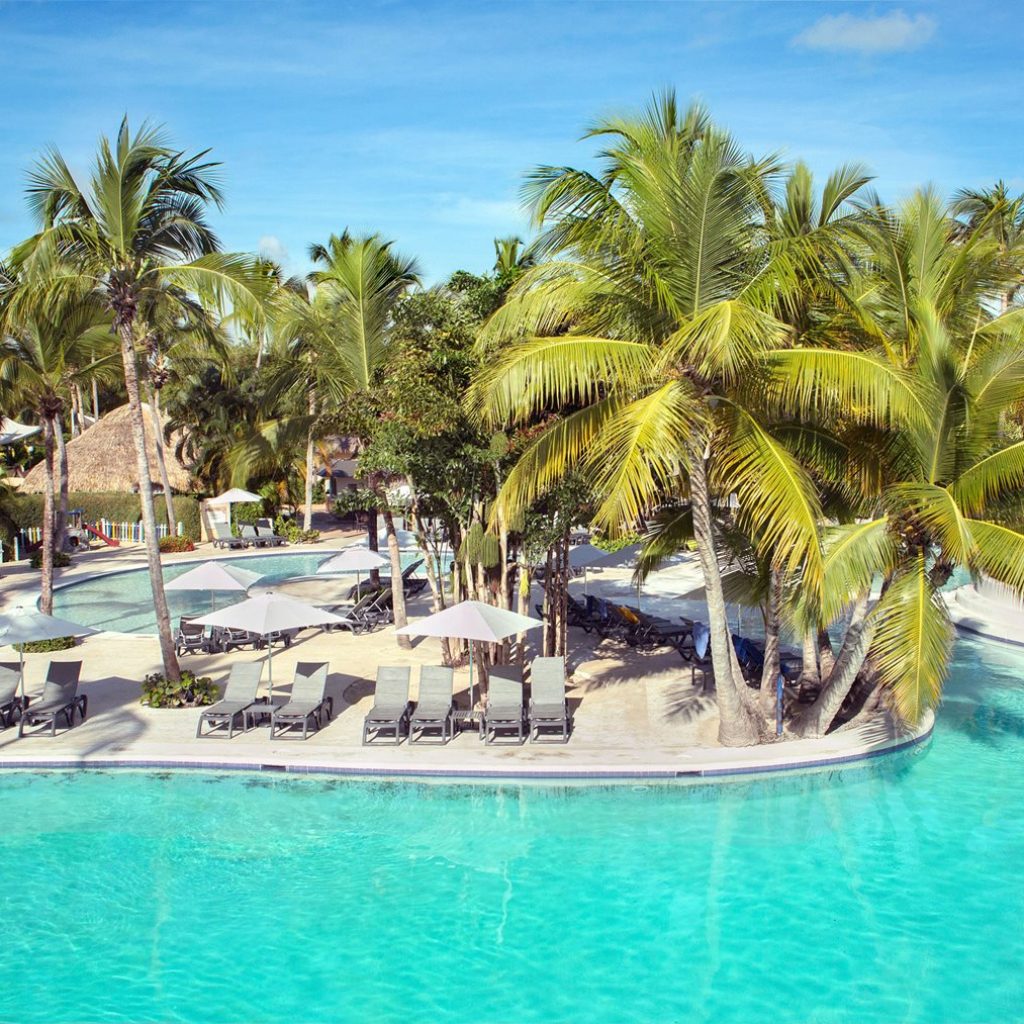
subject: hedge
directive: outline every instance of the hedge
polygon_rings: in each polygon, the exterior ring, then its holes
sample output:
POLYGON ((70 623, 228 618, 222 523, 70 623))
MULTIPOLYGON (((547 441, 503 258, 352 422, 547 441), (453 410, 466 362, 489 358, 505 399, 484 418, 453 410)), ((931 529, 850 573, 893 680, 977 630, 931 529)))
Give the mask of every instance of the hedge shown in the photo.
MULTIPOLYGON (((89 492, 70 492, 68 509, 83 509, 86 519, 91 523, 99 519, 106 519, 113 522, 138 522, 141 517, 140 500, 138 495, 89 492)), ((43 494, 22 494, 12 504, 11 517, 18 528, 39 527, 42 522, 43 494)), ((200 538, 200 525, 199 500, 190 496, 173 496, 173 505, 177 521, 183 524, 184 535, 196 541, 200 538)), ((154 500, 157 522, 163 524, 166 520, 164 497, 157 495, 154 500)))

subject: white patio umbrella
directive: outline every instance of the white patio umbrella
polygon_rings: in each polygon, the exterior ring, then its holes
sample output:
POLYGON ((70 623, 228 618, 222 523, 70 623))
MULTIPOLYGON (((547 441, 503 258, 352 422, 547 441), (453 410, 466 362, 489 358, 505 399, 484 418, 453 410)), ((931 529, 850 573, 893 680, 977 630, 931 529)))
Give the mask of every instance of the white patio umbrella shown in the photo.
POLYGON ((570 548, 569 555, 569 566, 575 569, 582 568, 584 572, 584 595, 587 591, 587 571, 589 567, 605 563, 610 553, 588 543, 584 543, 570 548))
MULTIPOLYGON (((18 608, 13 612, 0 616, 0 646, 63 638, 69 636, 78 637, 95 635, 98 630, 43 613, 35 609, 18 608)), ((20 651, 19 671, 22 697, 24 697, 24 652, 20 651)))
POLYGON ((232 488, 208 500, 209 505, 227 505, 227 520, 230 525, 231 519, 231 505, 238 503, 263 502, 262 496, 240 488, 232 488))
POLYGON ((397 635, 445 637, 470 640, 469 688, 471 709, 475 705, 473 651, 473 641, 490 642, 500 642, 520 632, 531 630, 543 625, 542 621, 477 601, 467 600, 396 630, 397 635))
POLYGON ((165 591, 208 591, 211 595, 211 610, 213 610, 213 592, 246 592, 248 588, 262 578, 260 574, 216 561, 208 561, 189 570, 165 584, 165 591))
POLYGON ((0 419, 0 446, 12 445, 35 435, 41 431, 42 427, 26 425, 5 417, 0 419))
MULTIPOLYGON (((408 550, 417 548, 418 544, 416 535, 410 531, 402 529, 396 529, 395 533, 399 546, 400 550, 408 550)), ((378 547, 381 549, 387 549, 387 531, 382 530, 378 532, 378 547)), ((368 540, 365 537, 353 545, 357 547, 368 548, 368 540)))
MULTIPOLYGON (((283 595, 269 592, 193 620, 197 624, 246 630, 262 637, 287 630, 342 623, 344 619, 330 612, 283 595)), ((268 643, 267 652, 269 700, 273 701, 272 656, 272 645, 268 643)))
POLYGON ((317 575, 341 572, 356 572, 357 578, 356 591, 358 595, 361 582, 361 572, 383 567, 389 565, 389 560, 378 553, 365 548, 355 547, 349 547, 320 564, 315 571, 317 575))
MULTIPOLYGON (((606 567, 625 568, 633 568, 642 548, 642 544, 633 544, 611 553, 605 553, 605 557, 594 564, 606 567)), ((637 582, 637 596, 638 608, 641 604, 641 581, 637 582)))

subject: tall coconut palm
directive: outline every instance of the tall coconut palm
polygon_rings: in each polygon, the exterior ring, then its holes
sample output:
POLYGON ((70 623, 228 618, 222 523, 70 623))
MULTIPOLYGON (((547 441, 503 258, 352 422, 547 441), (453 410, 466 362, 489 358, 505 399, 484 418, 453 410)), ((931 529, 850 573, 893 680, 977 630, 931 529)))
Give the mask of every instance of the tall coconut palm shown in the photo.
POLYGON ((51 294, 77 279, 85 279, 101 294, 111 311, 119 340, 137 461, 148 565, 165 674, 171 679, 179 678, 162 576, 139 383, 139 357, 150 327, 140 314, 152 293, 195 295, 214 306, 259 307, 265 283, 253 258, 219 252, 219 244, 206 219, 209 205, 221 206, 222 194, 216 178, 216 165, 206 160, 206 152, 190 156, 171 148, 160 130, 145 124, 133 135, 125 118, 113 142, 102 136, 88 181, 80 183, 61 154, 51 149, 29 174, 28 200, 42 227, 40 233, 19 247, 19 253, 51 294), (54 272, 57 255, 74 268, 70 275, 54 272))
POLYGON ((982 226, 963 232, 933 191, 914 194, 898 211, 875 207, 860 221, 861 256, 845 289, 850 316, 841 329, 847 344, 840 348, 814 345, 773 354, 774 385, 784 406, 861 444, 873 431, 878 473, 862 477, 857 519, 828 531, 824 555, 823 624, 848 614, 847 640, 820 695, 797 727, 803 734, 821 734, 831 723, 867 660, 899 718, 912 724, 937 703, 948 664, 953 632, 940 590, 956 566, 989 575, 1024 594, 1024 536, 1011 526, 1006 507, 1024 483, 1024 442, 1006 437, 1002 427, 1005 411, 1024 398, 1024 311, 1011 309, 995 316, 990 298, 1014 276, 996 242, 982 226), (871 608, 868 595, 875 581, 882 580, 881 599, 871 608))
POLYGON ((62 422, 72 387, 112 372, 115 356, 110 315, 94 290, 64 291, 56 299, 31 303, 18 296, 19 285, 15 280, 0 299, 0 391, 21 405, 32 408, 43 430, 45 479, 41 556, 41 609, 49 614, 52 610, 54 550, 59 540, 56 507, 58 437, 63 431, 62 422))
POLYGON ((1024 193, 1013 195, 1004 181, 1000 180, 992 188, 980 190, 963 189, 955 194, 952 205, 952 215, 963 219, 966 232, 982 231, 995 240, 1002 254, 1017 271, 1015 275, 1011 271, 1009 283, 999 295, 1002 311, 1006 310, 1014 301, 1024 283, 1024 272, 1020 271, 1024 263, 1024 193))
MULTIPOLYGON (((307 497, 311 495, 313 454, 318 418, 339 414, 357 393, 371 391, 388 355, 388 340, 396 304, 420 279, 416 261, 394 252, 392 243, 375 234, 353 238, 346 230, 342 235, 331 235, 326 244, 315 244, 309 249, 315 268, 308 278, 314 292, 311 299, 300 293, 282 294, 277 328, 288 339, 290 358, 280 365, 276 387, 283 393, 301 391, 306 400, 307 497)), ((374 484, 386 528, 390 558, 395 625, 405 624, 405 609, 399 548, 392 514, 385 491, 385 481, 377 479, 374 484)), ((376 547, 376 518, 371 516, 370 545, 376 547)))
POLYGON ((767 358, 788 336, 786 327, 773 313, 779 289, 792 287, 796 271, 785 246, 772 243, 763 214, 780 168, 773 159, 752 160, 696 106, 683 113, 668 92, 640 115, 601 121, 588 135, 609 140, 600 176, 570 168, 540 168, 526 187, 541 235, 536 248, 543 261, 523 275, 485 332, 484 344, 501 344, 475 387, 474 403, 490 423, 524 422, 561 410, 562 416, 529 447, 504 484, 498 505, 511 518, 572 469, 580 470, 601 497, 595 522, 613 531, 633 527, 666 499, 686 501, 704 577, 721 722, 720 741, 730 745, 751 744, 764 735, 764 718, 747 691, 732 648, 716 551, 714 516, 719 499, 738 494, 741 520, 756 525, 759 542, 779 570, 800 570, 811 587, 820 584, 819 505, 804 469, 740 395, 742 384, 763 375, 767 358))

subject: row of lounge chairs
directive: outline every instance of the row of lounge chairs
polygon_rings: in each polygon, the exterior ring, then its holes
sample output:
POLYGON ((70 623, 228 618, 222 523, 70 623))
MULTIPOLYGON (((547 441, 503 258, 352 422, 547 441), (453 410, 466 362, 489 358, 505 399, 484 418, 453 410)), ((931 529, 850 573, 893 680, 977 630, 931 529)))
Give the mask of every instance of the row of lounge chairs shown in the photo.
POLYGON ((325 694, 329 667, 328 663, 297 663, 288 701, 282 705, 263 704, 257 698, 264 662, 233 664, 220 701, 202 710, 197 724, 196 737, 209 736, 225 728, 230 739, 238 727, 245 731, 260 718, 270 717, 270 738, 286 735, 292 729, 301 729, 302 739, 307 739, 311 726, 318 730, 332 717, 333 699, 325 694), (203 733, 204 724, 209 731, 203 733))
POLYGON ((10 728, 17 722, 19 738, 23 736, 26 726, 40 726, 48 728, 51 736, 55 736, 59 721, 63 721, 67 728, 73 727, 76 712, 82 722, 86 719, 88 703, 87 695, 77 693, 82 661, 54 661, 49 664, 42 694, 38 699, 19 696, 20 668, 17 663, 0 663, 0 729, 10 728))
MULTIPOLYGON (((568 599, 568 624, 583 628, 586 633, 595 632, 604 639, 618 640, 637 648, 673 647, 681 651, 692 643, 693 621, 683 617, 677 622, 643 612, 638 608, 589 595, 581 602, 570 595, 568 599)), ((542 608, 538 606, 536 611, 543 616, 542 608)))
MULTIPOLYGON (((443 745, 453 739, 459 722, 472 720, 472 714, 458 711, 454 698, 454 671, 449 667, 423 666, 420 671, 418 700, 410 700, 411 670, 407 667, 382 667, 378 669, 373 704, 364 721, 362 741, 365 745, 377 740, 390 739, 397 746, 405 737, 412 743, 434 738, 443 745)), ((524 684, 518 670, 509 665, 490 668, 487 698, 479 720, 479 738, 490 745, 504 735, 520 745, 528 735, 533 742, 545 737, 567 742, 571 729, 571 717, 566 699, 563 659, 538 657, 531 664, 531 700, 524 704, 524 684)))
POLYGON ((246 630, 227 627, 213 627, 195 622, 193 617, 181 616, 174 638, 176 652, 179 657, 189 654, 206 653, 226 653, 232 650, 245 649, 260 650, 272 645, 291 646, 296 631, 287 630, 263 635, 250 632, 246 630))
POLYGON ((241 549, 249 547, 277 547, 287 543, 286 539, 275 533, 270 520, 254 523, 239 523, 239 536, 234 536, 230 524, 217 522, 211 524, 213 535, 212 542, 214 547, 233 549, 241 549))

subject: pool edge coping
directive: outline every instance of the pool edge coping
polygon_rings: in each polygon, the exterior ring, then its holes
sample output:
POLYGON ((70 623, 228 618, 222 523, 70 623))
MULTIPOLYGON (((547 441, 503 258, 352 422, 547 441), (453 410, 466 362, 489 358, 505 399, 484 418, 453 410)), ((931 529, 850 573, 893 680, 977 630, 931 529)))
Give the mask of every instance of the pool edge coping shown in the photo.
POLYGON ((286 763, 255 760, 229 760, 214 757, 176 758, 149 758, 141 756, 67 757, 24 759, 0 757, 0 772, 34 770, 98 770, 121 769, 149 770, 232 771, 281 775, 325 775, 354 778, 393 778, 410 780, 530 782, 585 781, 603 782, 656 781, 697 782, 757 776, 786 775, 823 769, 848 767, 912 749, 931 741, 936 717, 930 712, 928 718, 912 732, 858 749, 779 762, 762 761, 745 764, 717 765, 710 761, 682 768, 662 767, 624 767, 536 768, 519 765, 507 767, 491 766, 483 768, 420 766, 372 766, 338 763, 286 763))

